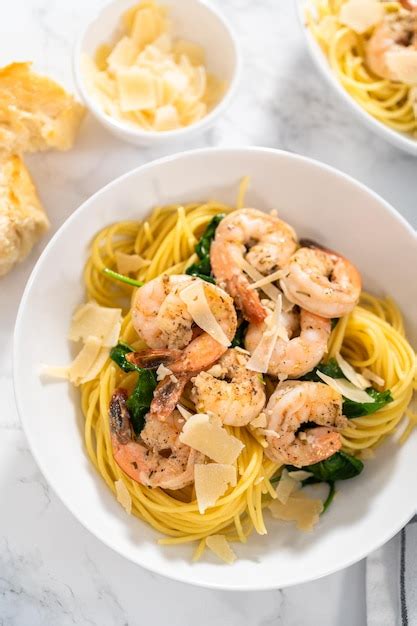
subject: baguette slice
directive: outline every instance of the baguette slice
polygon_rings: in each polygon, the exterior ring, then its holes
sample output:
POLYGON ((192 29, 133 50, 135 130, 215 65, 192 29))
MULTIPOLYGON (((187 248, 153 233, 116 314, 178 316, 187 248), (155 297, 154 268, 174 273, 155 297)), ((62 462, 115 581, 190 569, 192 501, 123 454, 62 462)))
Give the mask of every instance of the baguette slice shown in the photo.
POLYGON ((41 151, 53 148, 60 150, 67 150, 73 145, 76 133, 84 114, 84 107, 54 81, 31 71, 31 63, 13 63, 0 69, 0 152, 14 154, 24 152, 30 152, 41 151))
POLYGON ((6 274, 14 264, 23 260, 41 236, 49 227, 49 222, 38 196, 30 175, 21 157, 16 155, 9 155, 1 158, 0 163, 0 276, 6 274))

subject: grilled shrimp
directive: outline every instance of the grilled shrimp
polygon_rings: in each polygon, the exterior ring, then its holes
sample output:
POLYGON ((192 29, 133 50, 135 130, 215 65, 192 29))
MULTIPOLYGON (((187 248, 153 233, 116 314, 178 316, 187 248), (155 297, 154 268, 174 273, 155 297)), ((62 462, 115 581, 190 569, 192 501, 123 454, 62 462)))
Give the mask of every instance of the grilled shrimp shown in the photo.
POLYGON ((194 479, 194 464, 204 462, 204 455, 179 442, 179 435, 182 429, 182 419, 178 411, 173 412, 167 421, 163 422, 147 417, 145 425, 139 438, 135 437, 130 420, 130 416, 126 403, 128 392, 124 389, 116 389, 111 398, 109 410, 111 440, 114 459, 121 469, 131 478, 142 485, 174 490, 179 489, 193 483, 194 479))
MULTIPOLYGON (((282 313, 281 318, 288 336, 288 340, 281 337, 277 338, 268 367, 268 374, 280 378, 299 378, 314 368, 322 359, 327 349, 327 344, 331 329, 330 320, 313 314, 303 309, 298 311, 293 309, 290 313, 282 313)), ((259 343, 267 325, 263 322, 259 324, 250 324, 245 337, 245 347, 252 353, 259 343)))
POLYGON ((417 3, 409 0, 403 0, 402 4, 406 10, 402 10, 397 13, 388 13, 374 31, 366 46, 366 60, 369 67, 376 75, 389 80, 403 82, 397 73, 395 59, 397 55, 407 56, 408 64, 412 63, 414 70, 412 74, 416 75, 417 61, 417 3))
POLYGON ((266 411, 268 422, 266 433, 267 446, 266 453, 269 458, 280 463, 293 465, 297 467, 304 467, 327 459, 341 448, 341 439, 338 430, 346 426, 347 420, 342 414, 342 396, 330 387, 322 383, 294 381, 288 381, 278 385, 267 404, 266 411), (298 432, 300 427, 307 424, 308 429, 298 432), (310 427, 310 423, 317 424, 310 427))
POLYGON ((230 214, 222 220, 216 230, 215 238, 211 246, 210 257, 212 270, 219 284, 224 285, 226 289, 235 300, 237 307, 242 310, 245 318, 252 322, 259 322, 265 319, 266 312, 260 301, 258 294, 255 290, 251 289, 249 281, 241 266, 242 259, 246 256, 247 261, 261 273, 267 275, 282 267, 288 260, 295 250, 297 245, 295 232, 287 223, 275 217, 254 209, 241 209, 230 214))
POLYGON ((286 297, 293 303, 316 315, 328 318, 342 317, 351 311, 358 302, 361 291, 361 277, 357 269, 346 259, 335 252, 317 247, 309 242, 310 247, 302 247, 292 256, 287 266, 288 274, 279 282, 286 297))
POLYGON ((224 424, 235 426, 244 426, 257 417, 264 407, 266 398, 263 383, 259 374, 251 371, 245 367, 249 357, 237 349, 229 349, 209 371, 202 372, 193 379, 193 387, 191 393, 191 397, 196 407, 199 412, 214 414, 220 418, 224 424))
MULTIPOLYGON (((186 276, 162 276, 141 287, 136 295, 132 311, 132 317, 136 330, 148 345, 149 349, 136 353, 131 353, 128 357, 131 362, 146 368, 156 368, 162 363, 175 373, 188 372, 198 372, 214 363, 227 349, 212 337, 195 326, 185 304, 179 296, 180 291, 194 281, 202 279, 186 276)), ((233 339, 237 326, 237 318, 232 299, 221 288, 201 280, 210 309, 229 340, 233 339)))

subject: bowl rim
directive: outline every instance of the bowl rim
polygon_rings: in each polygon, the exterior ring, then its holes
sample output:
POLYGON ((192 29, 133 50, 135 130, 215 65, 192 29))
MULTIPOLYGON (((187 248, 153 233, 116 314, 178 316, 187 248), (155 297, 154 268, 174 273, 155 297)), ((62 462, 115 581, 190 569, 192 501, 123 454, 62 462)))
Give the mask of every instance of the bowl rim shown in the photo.
POLYGON ((280 155, 291 160, 309 164, 349 182, 379 202, 389 214, 399 221, 411 237, 417 251, 417 233, 403 216, 378 194, 359 181, 335 168, 317 160, 283 150, 252 146, 251 147, 231 148, 211 147, 184 151, 148 162, 129 171, 111 181, 84 201, 59 228, 48 243, 34 266, 26 285, 19 307, 14 328, 12 353, 13 371, 13 385, 17 410, 31 453, 48 484, 58 498, 84 528, 107 547, 136 565, 169 579, 199 587, 226 591, 259 591, 274 590, 280 587, 285 588, 319 579, 353 565, 383 545, 398 533, 416 513, 414 509, 398 522, 396 526, 388 530, 373 544, 365 548, 359 553, 345 560, 339 565, 330 567, 313 578, 309 577, 286 580, 284 583, 257 584, 255 580, 247 584, 236 584, 232 582, 228 585, 192 580, 188 576, 176 572, 167 574, 162 566, 140 562, 132 557, 127 551, 120 548, 80 517, 78 513, 60 491, 59 486, 44 464, 31 439, 30 430, 27 426, 28 420, 20 402, 17 366, 20 330, 27 302, 44 260, 67 227, 82 213, 88 209, 90 203, 97 200, 110 189, 130 177, 172 161, 214 154, 237 156, 242 152, 263 155, 280 155))
POLYGON ((399 149, 404 151, 414 156, 417 156, 417 140, 400 131, 396 131, 377 119, 365 110, 344 88, 332 70, 325 55, 306 24, 304 10, 309 0, 296 0, 296 10, 298 21, 304 37, 311 58, 321 74, 345 102, 353 113, 372 131, 399 149))
MULTIPOLYGON (((183 138, 186 134, 205 130, 228 108, 236 94, 242 72, 242 55, 239 41, 233 28, 225 16, 206 0, 191 0, 196 4, 200 5, 213 14, 223 26, 232 45, 235 59, 235 65, 232 78, 222 98, 209 113, 196 122, 184 127, 166 131, 142 130, 126 123, 117 120, 103 111, 95 100, 88 92, 83 78, 81 65, 82 55, 82 44, 88 30, 92 23, 99 19, 101 15, 109 6, 118 4, 121 0, 111 0, 97 10, 94 16, 85 26, 77 38, 73 48, 72 61, 72 66, 75 83, 78 92, 87 107, 99 121, 119 134, 122 133, 141 140, 160 141, 164 139, 171 140, 183 138)), ((170 0, 171 4, 175 0, 170 0)))

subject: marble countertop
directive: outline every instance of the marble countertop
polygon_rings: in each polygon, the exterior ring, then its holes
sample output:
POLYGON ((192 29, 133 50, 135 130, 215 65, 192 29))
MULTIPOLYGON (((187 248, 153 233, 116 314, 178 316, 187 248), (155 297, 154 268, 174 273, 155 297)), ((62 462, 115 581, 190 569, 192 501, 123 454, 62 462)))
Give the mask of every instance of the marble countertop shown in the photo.
MULTIPOLYGON (((176 626, 192 625, 305 626, 363 626, 366 622, 365 591, 365 566, 363 562, 323 580, 281 591, 240 594, 199 589, 169 581, 147 572, 117 556, 84 530, 51 492, 33 460, 20 427, 13 396, 11 368, 12 333, 17 309, 26 281, 46 238, 28 260, 0 281, 0 503, 0 626, 69 626, 117 626, 145 623, 176 626)), ((193 142, 175 147, 179 150, 205 146, 261 145, 286 149, 324 161, 352 175, 385 197, 416 227, 416 160, 394 149, 361 126, 319 76, 308 57, 296 19, 293 0, 227 0, 215 0, 237 29, 244 55, 244 76, 234 104, 216 127, 193 142)), ((85 121, 75 148, 70 153, 34 155, 26 159, 52 222, 51 234, 90 195, 115 177, 144 162, 169 153, 169 149, 138 149, 115 140, 89 116, 85 121)), ((1 65, 14 60, 34 60, 36 69, 47 72, 72 88, 71 51, 79 29, 102 4, 104 0, 15 0, 0 9, 1 65)))

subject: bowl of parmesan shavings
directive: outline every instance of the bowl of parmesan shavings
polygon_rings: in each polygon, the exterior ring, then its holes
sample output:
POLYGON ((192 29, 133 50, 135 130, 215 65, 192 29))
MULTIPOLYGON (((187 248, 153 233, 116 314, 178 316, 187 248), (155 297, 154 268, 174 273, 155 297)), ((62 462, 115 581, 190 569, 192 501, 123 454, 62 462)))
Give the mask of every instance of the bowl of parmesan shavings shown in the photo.
POLYGON ((235 36, 223 17, 201 0, 177 0, 166 6, 153 0, 116 0, 103 8, 81 35, 74 51, 74 73, 79 92, 85 103, 97 120, 116 136, 135 145, 152 146, 189 138, 206 130, 222 115, 230 103, 236 90, 240 73, 240 56, 235 36))

